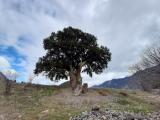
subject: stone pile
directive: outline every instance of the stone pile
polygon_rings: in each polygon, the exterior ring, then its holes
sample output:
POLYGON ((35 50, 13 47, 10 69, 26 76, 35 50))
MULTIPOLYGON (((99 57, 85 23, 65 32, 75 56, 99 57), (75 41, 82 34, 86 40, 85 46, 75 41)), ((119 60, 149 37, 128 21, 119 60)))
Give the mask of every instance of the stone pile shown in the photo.
POLYGON ((71 120, 160 120, 160 112, 155 112, 146 114, 146 115, 142 113, 137 113, 123 112, 119 112, 111 110, 106 110, 102 111, 97 107, 95 108, 91 108, 93 109, 89 112, 85 111, 86 112, 82 112, 82 114, 74 117, 72 118, 69 119, 71 120))

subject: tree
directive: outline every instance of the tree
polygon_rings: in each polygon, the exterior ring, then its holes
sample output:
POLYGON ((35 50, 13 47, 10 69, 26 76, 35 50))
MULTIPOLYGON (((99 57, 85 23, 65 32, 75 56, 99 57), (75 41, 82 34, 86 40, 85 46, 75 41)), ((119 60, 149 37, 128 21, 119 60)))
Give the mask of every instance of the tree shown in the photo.
POLYGON ((142 65, 145 69, 146 68, 152 67, 160 64, 160 46, 152 46, 148 48, 145 50, 143 57, 142 55, 142 62, 143 60, 142 65))
POLYGON ((70 27, 66 27, 62 31, 58 31, 57 33, 53 32, 48 38, 44 39, 43 44, 44 48, 46 51, 46 55, 42 57, 40 57, 38 62, 36 63, 36 67, 34 71, 35 75, 43 72, 46 76, 52 80, 58 81, 58 80, 62 79, 66 79, 70 78, 70 83, 73 91, 74 90, 75 90, 77 86, 82 84, 81 72, 85 72, 86 73, 91 77, 93 72, 97 74, 98 74, 102 73, 105 68, 107 68, 108 63, 111 59, 111 54, 108 48, 103 46, 99 46, 97 43, 97 39, 94 35, 87 33, 75 28, 70 27))
POLYGON ((12 84, 15 82, 16 82, 16 80, 19 75, 15 70, 9 69, 11 70, 8 70, 4 71, 4 75, 6 76, 5 83, 5 95, 10 95, 11 94, 11 90, 13 86, 12 84))
POLYGON ((22 89, 27 90, 27 87, 31 87, 32 85, 32 83, 35 77, 35 75, 31 74, 30 74, 28 78, 28 82, 24 87, 24 88, 22 89))
POLYGON ((140 70, 144 70, 144 69, 159 65, 160 63, 160 44, 156 43, 158 44, 154 43, 156 44, 153 44, 149 47, 145 49, 141 57, 140 56, 140 60, 139 62, 132 65, 129 69, 130 71, 134 73, 140 71, 140 70))
POLYGON ((33 74, 30 74, 28 79, 28 83, 31 84, 32 84, 33 81, 35 77, 33 74))
MULTIPOLYGON (((156 42, 154 43, 150 46, 145 49, 141 57, 140 56, 140 61, 132 65, 129 69, 132 73, 135 73, 142 70, 153 67, 159 65, 160 65, 160 42, 156 42)), ((156 75, 156 73, 153 73, 155 74, 151 77, 153 78, 151 79, 146 82, 147 77, 146 79, 144 76, 140 76, 141 79, 138 80, 137 83, 138 84, 142 87, 142 89, 146 91, 150 91, 152 89, 160 87, 160 85, 159 87, 160 83, 159 80, 155 79, 154 81, 154 79, 156 75)))

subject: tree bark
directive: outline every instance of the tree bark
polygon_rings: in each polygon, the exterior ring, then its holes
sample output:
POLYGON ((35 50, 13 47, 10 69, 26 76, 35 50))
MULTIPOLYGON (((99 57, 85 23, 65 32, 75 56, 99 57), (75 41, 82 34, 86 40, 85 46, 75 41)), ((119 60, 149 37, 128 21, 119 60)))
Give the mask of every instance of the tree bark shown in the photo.
POLYGON ((83 62, 79 63, 79 64, 77 69, 73 69, 71 66, 71 69, 69 73, 70 79, 70 84, 72 89, 76 95, 80 95, 82 92, 82 83, 81 70, 83 66, 85 63, 86 62, 83 62))
POLYGON ((70 83, 72 90, 75 90, 77 86, 77 83, 76 76, 73 70, 71 70, 69 74, 70 78, 70 83))
POLYGON ((75 71, 71 70, 70 73, 70 84, 75 96, 77 96, 81 94, 82 92, 82 83, 81 72, 81 68, 76 69, 75 71))
POLYGON ((80 71, 75 71, 77 72, 70 71, 70 83, 72 90, 75 90, 77 86, 78 85, 82 85, 82 80, 80 71))
POLYGON ((82 85, 82 81, 81 72, 81 68, 79 67, 76 71, 76 77, 77 83, 78 85, 82 85))

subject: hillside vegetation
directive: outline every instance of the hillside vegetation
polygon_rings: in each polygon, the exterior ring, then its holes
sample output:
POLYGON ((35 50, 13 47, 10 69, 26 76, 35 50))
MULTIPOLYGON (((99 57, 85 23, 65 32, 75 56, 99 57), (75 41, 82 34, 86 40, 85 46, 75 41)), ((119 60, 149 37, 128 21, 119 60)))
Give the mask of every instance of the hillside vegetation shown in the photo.
POLYGON ((145 113, 153 111, 159 110, 160 106, 160 97, 158 96, 143 92, 139 91, 133 91, 110 89, 89 89, 89 91, 87 94, 79 96, 73 96, 72 92, 69 88, 47 87, 30 86, 26 89, 24 91, 24 85, 16 84, 12 90, 12 94, 9 96, 5 96, 4 97, 3 92, 0 88, 0 120, 56 120, 69 120, 70 117, 79 114, 83 111, 89 110, 91 109, 93 105, 98 105, 102 107, 104 109, 108 109, 120 111, 142 112, 145 113))

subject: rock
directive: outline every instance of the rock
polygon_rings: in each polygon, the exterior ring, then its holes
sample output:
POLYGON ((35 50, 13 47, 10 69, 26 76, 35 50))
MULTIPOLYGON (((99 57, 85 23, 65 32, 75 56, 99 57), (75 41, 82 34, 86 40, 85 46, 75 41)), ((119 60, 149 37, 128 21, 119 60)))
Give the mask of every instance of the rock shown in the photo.
POLYGON ((101 118, 104 120, 108 119, 103 115, 101 118))
POLYGON ((86 83, 85 82, 82 86, 82 93, 84 94, 88 92, 88 84, 86 83))
POLYGON ((88 111, 82 112, 82 114, 78 116, 76 116, 70 119, 71 120, 160 120, 160 112, 156 112, 146 114, 148 115, 141 114, 143 113, 138 113, 137 115, 137 113, 121 112, 114 111, 107 109, 107 111, 100 111, 100 107, 98 106, 94 106, 91 111, 92 112, 86 112, 88 111))
POLYGON ((126 120, 134 120, 134 116, 133 116, 130 114, 129 113, 126 117, 126 120))
POLYGON ((22 115, 18 115, 18 118, 22 118, 22 115))
POLYGON ((107 111, 109 111, 109 109, 104 109, 107 111))
POLYGON ((2 115, 0 115, 0 120, 6 120, 4 116, 2 115))
POLYGON ((49 110, 45 110, 40 113, 45 114, 49 112, 49 110))
POLYGON ((82 89, 81 85, 78 85, 74 91, 74 95, 77 96, 78 96, 82 93, 82 89))
POLYGON ((84 94, 88 92, 88 85, 89 84, 85 83, 82 85, 77 85, 76 89, 74 91, 74 95, 76 96, 80 96, 78 95, 84 94))
POLYGON ((91 111, 99 111, 100 110, 100 106, 96 105, 94 106, 93 106, 91 111))
POLYGON ((82 115, 87 115, 88 113, 89 112, 86 111, 82 112, 82 115))
POLYGON ((48 116, 49 112, 49 110, 45 110, 39 113, 41 114, 38 114, 38 120, 43 120, 43 117, 48 116))

